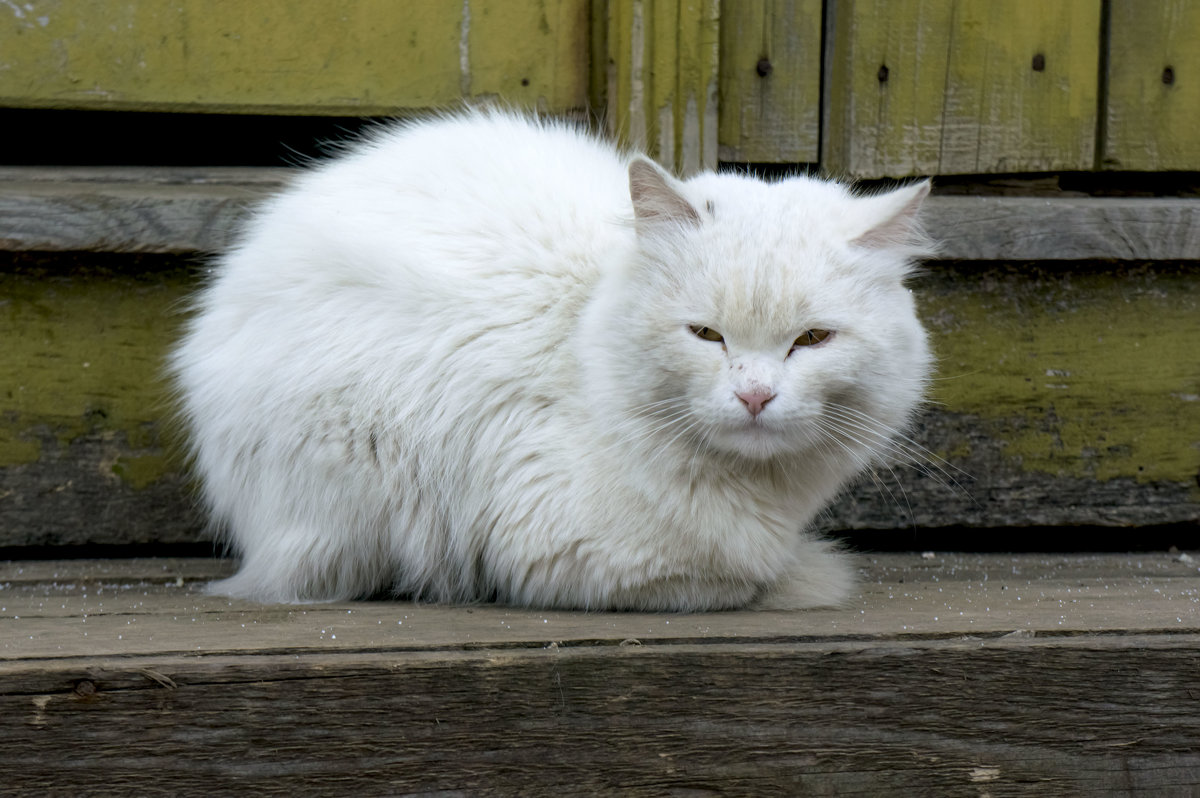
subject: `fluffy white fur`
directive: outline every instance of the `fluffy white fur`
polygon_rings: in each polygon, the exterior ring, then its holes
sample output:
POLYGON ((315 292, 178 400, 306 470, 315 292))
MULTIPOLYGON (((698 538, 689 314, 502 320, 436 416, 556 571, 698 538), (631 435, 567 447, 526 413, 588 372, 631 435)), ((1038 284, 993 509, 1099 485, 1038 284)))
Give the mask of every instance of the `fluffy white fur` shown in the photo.
POLYGON ((744 606, 773 593, 794 607, 837 603, 852 586, 852 568, 828 545, 803 529, 850 478, 880 458, 921 398, 931 358, 904 279, 925 245, 913 221, 928 184, 857 198, 840 185, 802 178, 767 183, 741 176, 704 174, 681 183, 651 164, 561 124, 486 111, 395 127, 304 175, 256 214, 237 247, 221 260, 171 363, 205 499, 243 563, 236 575, 212 586, 216 593, 268 601, 348 599, 384 591, 436 601, 494 601, 541 607, 688 611, 744 606), (793 346, 813 329, 834 331, 819 345, 793 346), (739 395, 770 398, 755 416, 739 395), (723 341, 697 336, 700 326, 718 332, 723 341))

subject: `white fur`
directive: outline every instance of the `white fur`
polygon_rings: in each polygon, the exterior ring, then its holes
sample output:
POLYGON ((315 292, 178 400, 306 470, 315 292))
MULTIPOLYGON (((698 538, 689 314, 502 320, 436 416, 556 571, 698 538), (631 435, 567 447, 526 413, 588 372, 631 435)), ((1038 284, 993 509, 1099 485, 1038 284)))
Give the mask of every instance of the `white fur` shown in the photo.
POLYGON ((801 607, 837 603, 852 586, 851 568, 830 545, 803 532, 813 517, 853 476, 879 458, 920 399, 931 359, 903 279, 924 245, 912 221, 927 184, 872 198, 855 197, 839 185, 799 177, 771 184, 744 177, 706 174, 681 183, 565 125, 492 111, 392 128, 301 178, 260 210, 237 247, 223 258, 171 363, 204 496, 243 561, 238 574, 213 586, 214 592, 266 601, 347 599, 385 590, 438 602, 488 600, 538 607, 688 610, 740 607, 776 590, 801 607), (756 389, 777 394, 755 419, 735 394, 756 389), (792 349, 793 340, 812 327, 836 331, 823 345, 792 349), (649 181, 636 209, 630 195, 631 162, 649 181), (722 332, 724 343, 699 339, 689 324, 722 332))

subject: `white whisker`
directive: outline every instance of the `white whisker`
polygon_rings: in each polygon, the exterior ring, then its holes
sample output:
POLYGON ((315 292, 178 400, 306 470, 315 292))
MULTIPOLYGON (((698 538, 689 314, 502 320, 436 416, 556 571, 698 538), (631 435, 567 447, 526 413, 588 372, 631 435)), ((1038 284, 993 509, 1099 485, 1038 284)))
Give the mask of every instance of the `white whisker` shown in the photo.
POLYGON ((971 479, 969 474, 922 445, 913 438, 860 410, 843 405, 830 403, 827 407, 828 419, 871 439, 879 451, 896 456, 898 465, 915 468, 943 487, 975 500, 955 476, 954 472, 964 478, 971 479))

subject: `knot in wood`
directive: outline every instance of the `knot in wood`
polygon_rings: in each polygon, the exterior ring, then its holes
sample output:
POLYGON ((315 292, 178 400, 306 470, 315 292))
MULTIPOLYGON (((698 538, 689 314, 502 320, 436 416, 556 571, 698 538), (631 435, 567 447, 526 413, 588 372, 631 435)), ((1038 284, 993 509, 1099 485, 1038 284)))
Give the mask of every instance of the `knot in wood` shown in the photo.
POLYGON ((771 74, 773 70, 773 66, 768 58, 764 57, 759 59, 756 65, 756 71, 759 76, 764 78, 771 74))

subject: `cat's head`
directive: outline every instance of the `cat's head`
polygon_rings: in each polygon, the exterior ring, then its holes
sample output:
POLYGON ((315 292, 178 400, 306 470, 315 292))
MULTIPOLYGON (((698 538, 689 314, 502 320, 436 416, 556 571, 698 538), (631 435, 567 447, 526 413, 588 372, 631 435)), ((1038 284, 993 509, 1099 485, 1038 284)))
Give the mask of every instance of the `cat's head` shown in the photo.
POLYGON ((620 326, 625 350, 616 375, 624 390, 635 392, 628 406, 661 426, 660 434, 754 460, 812 452, 868 461, 906 421, 922 395, 932 359, 905 280, 915 261, 930 249, 917 224, 917 212, 930 187, 927 181, 875 196, 856 196, 839 184, 800 177, 769 183, 743 176, 704 174, 682 183, 640 158, 630 165, 630 191, 636 219, 637 258, 622 279, 621 297, 610 306, 610 323, 620 326))

